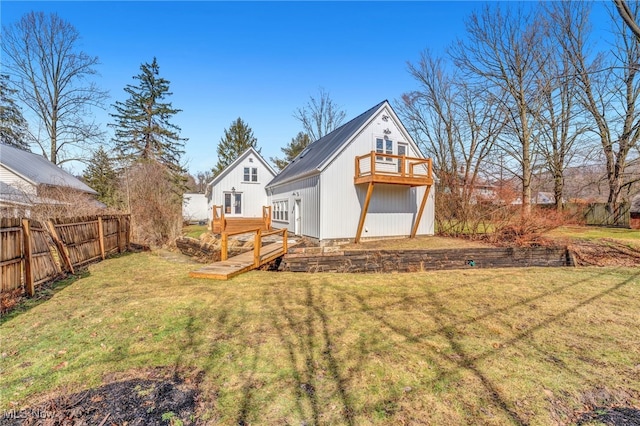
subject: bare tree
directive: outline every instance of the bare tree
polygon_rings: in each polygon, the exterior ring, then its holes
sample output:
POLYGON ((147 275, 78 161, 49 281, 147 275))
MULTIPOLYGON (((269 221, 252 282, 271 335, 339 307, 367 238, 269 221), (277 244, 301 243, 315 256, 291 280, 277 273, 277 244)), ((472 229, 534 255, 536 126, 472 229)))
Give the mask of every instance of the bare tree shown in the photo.
MULTIPOLYGON (((627 173, 628 159, 629 153, 639 144, 640 134, 640 66, 640 42, 629 29, 614 18, 612 10, 612 19, 616 40, 615 44, 605 57, 603 53, 595 59, 589 60, 590 54, 588 14, 564 15, 555 22, 567 36, 560 39, 563 48, 568 54, 576 73, 576 78, 580 86, 580 100, 596 126, 593 131, 600 141, 603 156, 606 163, 606 171, 609 193, 607 201, 609 210, 612 215, 617 215, 623 189, 630 187, 636 179, 627 173), (605 58, 611 63, 605 63, 605 58)), ((635 14, 639 8, 636 1, 630 10, 635 14)))
POLYGON ((504 126, 505 115, 491 97, 484 97, 484 91, 463 83, 459 75, 445 71, 449 69, 443 59, 435 58, 427 51, 422 53, 418 65, 408 64, 409 72, 419 84, 418 90, 404 94, 398 110, 408 129, 427 154, 434 159, 434 167, 440 181, 437 187, 442 193, 436 198, 437 202, 448 203, 439 212, 444 213, 445 217, 439 217, 439 228, 449 233, 468 231, 480 224, 476 213, 480 212, 472 206, 480 199, 478 188, 480 177, 486 170, 486 160, 494 147, 504 126))
POLYGON ((213 179, 213 173, 208 170, 203 171, 198 171, 195 176, 196 182, 196 192, 204 194, 206 191, 207 186, 213 179))
POLYGON ((636 20, 637 13, 633 13, 627 2, 624 0, 614 0, 614 2, 619 14, 622 18, 625 23, 628 27, 639 40, 640 38, 640 26, 636 20))
POLYGON ((562 210, 564 189, 565 171, 576 155, 576 146, 579 142, 583 149, 591 145, 585 136, 589 129, 585 112, 578 100, 579 87, 575 77, 575 69, 569 55, 562 47, 564 43, 558 39, 572 36, 564 31, 565 26, 555 24, 561 21, 579 22, 588 16, 590 5, 584 3, 577 5, 569 2, 542 3, 547 25, 541 25, 541 30, 547 30, 548 50, 553 60, 544 59, 544 63, 540 64, 537 79, 537 86, 541 101, 537 116, 539 123, 540 151, 544 161, 543 166, 552 177, 556 210, 562 210))
POLYGON ((341 125, 346 116, 346 112, 342 110, 333 101, 330 97, 329 93, 320 87, 318 97, 310 96, 310 101, 303 107, 297 109, 292 116, 302 123, 304 131, 308 134, 312 141, 318 140, 341 125))
POLYGON ((41 12, 30 12, 22 17, 18 22, 3 28, 2 35, 3 65, 7 73, 14 77, 19 98, 37 118, 38 122, 30 127, 38 133, 32 135, 46 157, 56 165, 73 160, 85 160, 85 153, 77 150, 86 148, 89 142, 100 139, 103 134, 96 123, 89 120, 91 107, 101 107, 108 94, 86 79, 96 74, 95 68, 98 63, 98 59, 78 50, 79 35, 75 28, 56 14, 45 15, 41 12), (38 130, 44 129, 45 136, 40 137, 38 130))
POLYGON ((487 92, 494 94, 496 101, 501 101, 508 119, 501 145, 507 155, 516 161, 519 169, 516 173, 522 184, 522 201, 525 213, 529 211, 531 200, 531 182, 533 167, 535 162, 536 130, 535 111, 539 104, 536 76, 547 57, 538 26, 540 22, 537 12, 524 12, 524 6, 502 10, 499 5, 486 5, 481 11, 472 13, 466 24, 468 38, 468 42, 459 41, 452 51, 455 62, 468 76, 488 83, 487 92))

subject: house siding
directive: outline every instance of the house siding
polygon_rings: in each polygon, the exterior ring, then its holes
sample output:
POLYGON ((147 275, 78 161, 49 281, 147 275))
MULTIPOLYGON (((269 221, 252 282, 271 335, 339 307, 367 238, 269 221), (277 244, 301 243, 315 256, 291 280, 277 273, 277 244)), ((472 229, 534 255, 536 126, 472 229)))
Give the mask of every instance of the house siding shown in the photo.
POLYGON ((301 206, 300 231, 301 235, 313 238, 320 238, 320 185, 319 174, 299 180, 274 187, 270 189, 269 202, 271 206, 273 202, 285 200, 288 201, 289 220, 286 222, 273 220, 272 227, 278 229, 287 228, 288 232, 293 234, 295 230, 293 211, 296 200, 300 200, 301 206))
POLYGON ((3 165, 0 165, 0 182, 4 182, 6 184, 17 188, 26 193, 34 196, 37 195, 37 189, 34 185, 12 171, 7 168, 3 165))
POLYGON ((242 193, 242 214, 236 217, 255 218, 262 217, 262 207, 268 204, 268 198, 265 189, 266 184, 274 177, 273 173, 252 153, 251 153, 231 169, 227 171, 226 175, 212 187, 211 194, 208 200, 208 208, 207 215, 211 217, 213 205, 224 205, 224 193, 229 192, 234 188, 236 193, 242 193), (254 168, 258 168, 258 182, 244 182, 244 167, 254 168))
MULTIPOLYGON (((355 173, 355 158, 375 150, 376 139, 386 136, 394 142, 394 155, 397 151, 397 142, 407 143, 407 156, 422 157, 394 119, 382 120, 383 115, 394 117, 385 107, 326 168, 321 175, 321 214, 323 218, 319 240, 354 238, 366 196, 367 184, 354 185, 355 173)), ((375 184, 364 226, 362 238, 374 237, 403 236, 410 235, 426 187, 411 188, 407 186, 375 184)), ((431 191, 417 234, 422 235, 433 234, 434 197, 431 191)), ((388 164, 381 163, 380 168, 393 167, 388 164)))

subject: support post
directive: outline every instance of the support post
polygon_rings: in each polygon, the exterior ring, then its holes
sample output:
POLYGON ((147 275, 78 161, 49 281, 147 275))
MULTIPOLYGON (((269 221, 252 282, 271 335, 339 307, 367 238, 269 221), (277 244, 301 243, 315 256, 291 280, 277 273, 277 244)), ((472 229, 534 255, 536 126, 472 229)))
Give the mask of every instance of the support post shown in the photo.
POLYGON ((287 228, 283 228, 283 254, 287 254, 288 250, 288 237, 287 228))
POLYGON ((28 219, 22 219, 23 237, 23 251, 24 257, 25 279, 25 286, 27 293, 29 297, 33 297, 35 293, 33 272, 32 255, 31 239, 30 224, 28 219))
POLYGON ((262 242, 261 233, 261 229, 257 229, 255 238, 254 239, 254 265, 256 268, 260 266, 260 254, 262 242))
POLYGON ((221 261, 226 261, 228 258, 228 234, 225 232, 222 233, 221 250, 221 261))
POLYGON ((100 253, 103 261, 106 257, 105 254, 104 233, 104 224, 102 216, 98 216, 98 231, 99 241, 100 253))
POLYGON ((63 262, 66 268, 71 274, 75 274, 73 266, 71 262, 69 254, 67 249, 63 241, 59 237, 57 231, 53 222, 50 219, 47 223, 52 237, 58 249, 61 258, 62 264, 63 262))
POLYGON ((354 241, 356 244, 360 242, 360 239, 366 216, 370 201, 374 185, 374 182, 370 182, 368 187, 364 204, 361 213, 357 230, 356 236, 354 241))
POLYGON ((410 237, 413 238, 416 236, 417 230, 419 226, 424 209, 426 205, 426 202, 430 193, 431 185, 428 185, 425 191, 416 219, 410 237))

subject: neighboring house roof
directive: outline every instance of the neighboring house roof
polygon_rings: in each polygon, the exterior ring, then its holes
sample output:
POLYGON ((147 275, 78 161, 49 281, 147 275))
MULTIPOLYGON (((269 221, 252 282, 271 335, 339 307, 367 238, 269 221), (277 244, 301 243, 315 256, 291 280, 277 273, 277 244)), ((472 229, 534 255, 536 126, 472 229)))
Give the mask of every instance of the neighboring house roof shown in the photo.
POLYGON ((255 149, 250 147, 246 150, 237 158, 230 164, 207 185, 207 193, 209 193, 212 186, 214 186, 222 180, 226 175, 251 154, 253 153, 256 158, 265 166, 272 176, 276 176, 276 172, 273 169, 255 149))
POLYGON ((42 156, 15 148, 4 144, 0 144, 0 164, 1 164, 29 182, 35 185, 46 185, 72 188, 86 193, 97 194, 97 192, 75 177, 54 164, 42 156))
POLYGON ((335 155, 340 149, 347 142, 367 123, 373 118, 381 107, 389 103, 385 100, 350 121, 310 144, 279 173, 271 182, 267 184, 267 188, 301 177, 319 172, 325 163, 335 155))
MULTIPOLYGON (((19 188, 14 187, 3 182, 0 182, 0 206, 10 205, 15 206, 31 206, 35 204, 62 205, 65 203, 58 200, 26 194, 26 192, 19 188)), ((107 206, 95 200, 95 203, 98 203, 105 207, 107 206)))

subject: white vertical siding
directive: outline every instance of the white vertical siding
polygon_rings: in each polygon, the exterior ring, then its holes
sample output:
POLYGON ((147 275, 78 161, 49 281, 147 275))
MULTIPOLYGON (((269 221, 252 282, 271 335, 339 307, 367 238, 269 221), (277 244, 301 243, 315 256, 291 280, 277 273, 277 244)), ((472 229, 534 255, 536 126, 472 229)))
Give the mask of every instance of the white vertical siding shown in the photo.
POLYGON ((0 182, 1 182, 19 189, 24 192, 31 195, 37 195, 37 188, 32 184, 16 174, 12 171, 7 168, 3 165, 0 165, 0 182))
MULTIPOLYGON (((355 238, 360 215, 366 196, 367 184, 354 185, 355 167, 355 158, 375 150, 375 139, 386 136, 394 142, 394 155, 398 142, 408 142, 398 123, 391 117, 386 121, 381 119, 382 115, 393 116, 384 109, 355 139, 351 144, 326 167, 321 176, 321 220, 320 240, 332 239, 355 238)), ((407 186, 375 184, 367 216, 364 225, 363 237, 405 236, 410 234, 426 187, 411 188, 407 186)), ((433 234, 434 212, 433 190, 429 197, 418 231, 418 235, 433 234)), ((408 144, 407 156, 422 157, 414 148, 412 144, 408 144)))
POLYGON ((316 175, 272 188, 271 194, 269 196, 269 204, 272 205, 274 201, 288 201, 288 222, 273 220, 272 226, 277 229, 287 228, 290 233, 295 232, 293 211, 296 199, 300 200, 301 206, 301 234, 313 238, 320 238, 320 185, 319 176, 316 175))
POLYGON ((212 193, 208 205, 209 217, 211 214, 212 205, 224 205, 224 192, 231 192, 233 187, 237 193, 242 193, 242 217, 262 217, 262 207, 268 204, 268 199, 265 188, 266 184, 270 182, 274 176, 270 170, 251 152, 244 160, 239 162, 234 168, 226 171, 226 175, 216 184, 212 187, 212 193), (254 168, 258 168, 258 182, 244 182, 244 167, 254 168))

